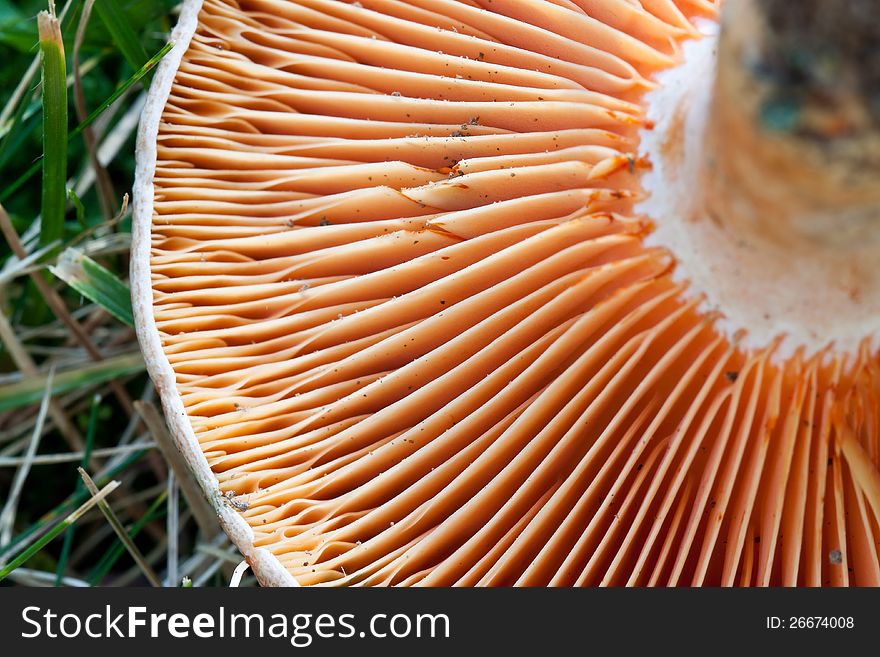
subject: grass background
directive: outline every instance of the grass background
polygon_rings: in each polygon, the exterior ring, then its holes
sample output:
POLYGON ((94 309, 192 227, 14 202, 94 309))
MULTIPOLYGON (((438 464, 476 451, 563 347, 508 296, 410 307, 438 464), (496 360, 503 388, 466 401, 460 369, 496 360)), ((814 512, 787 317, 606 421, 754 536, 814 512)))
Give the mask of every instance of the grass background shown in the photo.
POLYGON ((134 139, 153 64, 167 51, 166 40, 175 22, 177 0, 56 0, 64 51, 63 75, 52 75, 50 66, 39 67, 40 42, 37 13, 48 8, 48 0, 0 0, 0 222, 4 230, 0 259, 0 586, 197 585, 225 585, 240 557, 228 543, 179 459, 175 459, 132 329, 127 285, 131 219, 128 201, 134 173, 134 139), (81 465, 99 488, 115 480, 120 485, 106 496, 106 506, 94 505, 67 526, 64 519, 92 496, 77 469, 81 465))

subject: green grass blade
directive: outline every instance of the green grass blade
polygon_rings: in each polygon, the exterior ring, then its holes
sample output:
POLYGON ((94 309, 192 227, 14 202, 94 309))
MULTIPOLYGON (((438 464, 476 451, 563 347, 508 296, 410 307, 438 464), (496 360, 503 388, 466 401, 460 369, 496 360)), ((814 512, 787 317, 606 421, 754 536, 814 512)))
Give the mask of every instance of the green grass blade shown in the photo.
POLYGON ((94 506, 100 502, 119 485, 119 481, 113 481, 108 484, 96 495, 90 498, 82 505, 55 526, 49 531, 14 558, 4 567, 0 571, 0 582, 38 552, 57 536, 73 524, 94 506))
POLYGON ((96 303, 128 326, 134 326, 130 289, 114 274, 76 249, 68 248, 61 254, 56 265, 49 268, 51 272, 85 297, 96 303))
POLYGON ((17 108, 11 119, 9 119, 8 125, 0 126, 0 140, 0 166, 4 165, 9 153, 16 150, 27 138, 35 122, 33 116, 30 117, 26 116, 28 109, 27 103, 21 102, 17 108))
MULTIPOLYGON (((125 81, 115 92, 102 103, 75 129, 70 133, 69 138, 74 138, 93 122, 111 105, 115 102, 132 86, 144 78, 174 46, 174 42, 169 42, 159 50, 155 56, 149 59, 145 65, 136 73, 125 81)), ((5 187, 0 197, 0 203, 5 202, 17 191, 34 175, 39 171, 42 165, 42 156, 9 186, 5 187)))
MULTIPOLYGON (((83 486, 82 490, 76 490, 67 498, 41 517, 27 528, 18 534, 6 545, 0 548, 0 558, 4 558, 14 549, 21 544, 30 545, 46 532, 50 524, 63 515, 69 512, 88 497, 88 493, 83 486)), ((99 485, 103 485, 144 457, 146 450, 141 450, 132 453, 107 471, 99 481, 99 485)))
MULTIPOLYGON (((89 416, 86 438, 80 467, 84 469, 88 465, 93 447, 98 420, 98 412, 101 401, 101 395, 93 395, 89 416)), ((56 571, 55 587, 61 585, 72 545, 75 531, 75 527, 71 526, 65 533, 64 540, 56 571)), ((77 480, 76 493, 85 492, 85 485, 81 478, 77 480)))
MULTIPOLYGON (((41 98, 38 97, 33 103, 19 103, 13 117, 0 124, 0 167, 4 166, 10 158, 30 136, 34 125, 41 116, 42 105, 41 98)), ((92 71, 107 57, 107 53, 100 53, 84 61, 80 66, 80 70, 83 77, 92 71)), ((67 84, 69 92, 73 85, 73 76, 68 76, 67 84)))
MULTIPOLYGON (((125 551, 124 545, 120 542, 116 542, 103 556, 88 577, 89 583, 93 586, 99 586, 112 568, 125 551)), ((161 517, 167 495, 167 490, 160 493, 143 515, 132 524, 127 532, 130 539, 134 540, 149 522, 161 517)))
POLYGON ((43 164, 40 243, 44 245, 63 239, 66 205, 67 150, 68 134, 66 67, 60 24, 55 16, 47 12, 41 12, 38 16, 42 79, 43 128, 43 164))
POLYGON ((67 188, 67 194, 68 198, 75 208, 77 221, 83 230, 88 230, 89 228, 85 218, 86 209, 84 205, 73 189, 67 188))
POLYGON ((118 0, 96 0, 94 7, 100 18, 107 28, 115 44, 132 70, 138 71, 147 63, 148 57, 134 29, 128 16, 118 0))
POLYGON ((174 46, 174 42, 168 42, 133 75, 117 88, 117 90, 92 112, 71 134, 71 138, 77 136, 87 127, 92 123, 110 106, 117 100, 132 86, 146 77, 152 70, 174 46))
MULTIPOLYGON (((123 545, 152 586, 157 587, 162 587, 162 582, 132 539, 121 522, 107 502, 102 500, 97 505, 116 534, 118 539, 123 545)), ((83 467, 78 470, 92 496, 98 496, 100 491, 83 467)))
POLYGON ((42 165, 42 156, 9 186, 5 190, 0 198, 0 202, 5 202, 26 183, 41 169, 42 165))
MULTIPOLYGON (((76 389, 105 383, 118 377, 139 373, 144 370, 144 361, 139 351, 109 358, 99 362, 80 365, 74 369, 55 374, 51 394, 62 394, 76 389)), ((47 383, 47 376, 30 377, 15 383, 0 386, 0 412, 35 403, 41 399, 47 383)))
MULTIPOLYGON (((5 137, 12 129, 18 134, 26 131, 16 130, 16 126, 23 113, 26 121, 39 107, 39 103, 30 106, 26 99, 30 97, 29 89, 34 78, 40 70, 40 57, 38 54, 19 80, 9 99, 8 103, 0 111, 0 137, 5 137)), ((59 15, 62 31, 75 11, 70 11, 78 6, 81 0, 67 0, 59 15)), ((11 20, 14 24, 22 24, 25 20, 23 14, 16 13, 17 18, 11 20)), ((6 145, 6 141, 0 149, 0 164, 4 157, 3 150, 6 145)), ((2 10, 0 10, 0 25, 2 25, 2 10)), ((28 43, 27 48, 29 53, 32 46, 28 43)), ((4 2, 9 0, 0 0, 0 8, 4 2)), ((86 64, 82 67, 85 72, 86 64)))

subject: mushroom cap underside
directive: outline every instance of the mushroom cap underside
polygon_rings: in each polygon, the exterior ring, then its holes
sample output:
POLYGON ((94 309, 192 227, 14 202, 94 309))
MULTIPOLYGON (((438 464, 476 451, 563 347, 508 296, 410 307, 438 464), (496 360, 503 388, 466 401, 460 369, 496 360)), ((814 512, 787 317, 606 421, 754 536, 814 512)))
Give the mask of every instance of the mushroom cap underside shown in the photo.
POLYGON ((672 253, 643 243, 652 223, 634 212, 641 190, 640 130, 648 129, 644 99, 657 73, 678 63, 681 42, 698 36, 695 19, 715 20, 716 6, 707 0, 186 0, 172 55, 157 73, 140 135, 132 280, 140 339, 177 440, 236 543, 265 582, 316 585, 878 585, 880 532, 880 369, 875 351, 775 354, 776 343, 746 349, 725 332, 678 275, 672 253))

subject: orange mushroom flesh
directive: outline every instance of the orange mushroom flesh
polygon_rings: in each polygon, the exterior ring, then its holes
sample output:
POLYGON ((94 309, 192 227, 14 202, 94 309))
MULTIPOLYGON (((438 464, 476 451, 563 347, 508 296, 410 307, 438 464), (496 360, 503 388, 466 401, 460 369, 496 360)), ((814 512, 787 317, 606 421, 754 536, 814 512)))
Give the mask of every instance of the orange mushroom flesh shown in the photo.
POLYGON ((302 585, 880 585, 880 364, 869 340, 855 349, 779 350, 781 339, 744 347, 678 272, 674 252, 643 244, 653 226, 636 212, 649 162, 639 156, 654 75, 681 62, 681 43, 699 36, 695 20, 716 21, 716 6, 707 0, 204 0, 196 29, 180 63, 158 127, 157 156, 146 217, 152 318, 141 323, 162 339, 158 359, 174 373, 175 396, 217 481, 253 530, 253 546, 266 550, 302 585))

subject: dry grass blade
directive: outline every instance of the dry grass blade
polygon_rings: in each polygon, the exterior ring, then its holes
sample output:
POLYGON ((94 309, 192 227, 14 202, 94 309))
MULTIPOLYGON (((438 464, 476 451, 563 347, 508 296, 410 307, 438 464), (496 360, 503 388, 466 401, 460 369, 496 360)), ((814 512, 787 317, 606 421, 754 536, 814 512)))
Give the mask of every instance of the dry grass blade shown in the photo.
MULTIPOLYGON (((129 454, 153 448, 157 444, 150 442, 141 442, 129 445, 122 445, 115 447, 96 449, 91 452, 91 456, 95 458, 103 458, 129 454)), ((80 461, 83 457, 84 451, 36 456, 30 461, 32 465, 50 465, 80 461)), ((24 461, 24 457, 0 457, 0 467, 16 467, 24 461)))
POLYGON ((202 544, 197 547, 196 551, 212 557, 230 565, 235 566, 240 565, 240 554, 236 551, 225 550, 213 544, 202 544))
POLYGON ((17 471, 8 497, 0 516, 0 546, 4 546, 9 543, 12 535, 18 502, 26 480, 31 468, 40 440, 52 393, 52 380, 54 376, 54 368, 49 374, 46 387, 36 423, 25 455, 17 471))
MULTIPOLYGON (((122 524, 107 503, 102 500, 98 502, 98 506, 126 549, 135 561, 143 574, 153 587, 162 587, 161 581, 135 544, 131 539, 122 524)), ((93 497, 98 495, 98 490, 93 480, 82 468, 77 468, 87 488, 93 497)))
MULTIPOLYGON (((96 154, 99 163, 105 167, 114 161, 119 155, 123 148, 131 137, 136 132, 147 94, 142 94, 134 99, 131 106, 125 111, 112 128, 102 138, 96 154)), ((76 195, 83 196, 95 182, 96 176, 93 168, 88 168, 79 178, 75 186, 76 195)), ((120 101, 126 97, 122 96, 120 101)))
MULTIPOLYGON (((56 586, 56 578, 54 573, 24 568, 18 568, 10 574, 9 579, 23 586, 36 587, 51 587, 56 586)), ((61 578, 60 585, 75 588, 86 588, 90 586, 88 582, 78 578, 66 576, 61 578)))
POLYGON ((165 584, 170 587, 178 586, 178 570, 179 547, 178 538, 180 530, 179 503, 179 488, 175 479, 174 470, 168 472, 167 485, 167 514, 166 519, 167 549, 166 566, 167 570, 165 584))
POLYGON ((215 537, 220 531, 216 514, 206 500, 187 465, 173 441, 165 425, 164 419, 153 404, 137 400, 134 404, 137 412, 143 419, 159 448, 175 475, 177 483, 187 503, 192 511, 194 519, 205 540, 209 540, 215 537))
MULTIPOLYGON (((76 339, 84 348, 92 360, 101 361, 103 357, 87 333, 82 327, 71 315, 58 292, 47 283, 39 273, 31 273, 31 279, 52 311, 71 331, 76 339)), ((20 259, 27 258, 27 253, 4 208, 0 204, 0 228, 12 251, 20 259)), ((132 400, 122 385, 117 381, 111 381, 109 385, 114 394, 127 413, 131 414, 133 410, 132 400)))
POLYGON ((58 245, 56 244, 50 244, 31 253, 23 260, 12 258, 8 259, 0 272, 0 287, 5 286, 19 276, 25 275, 29 274, 32 268, 40 268, 39 262, 53 249, 58 245))
MULTIPOLYGON (((79 364, 68 370, 61 371, 55 378, 52 389, 55 394, 72 391, 83 386, 92 386, 133 374, 140 373, 144 367, 143 359, 139 351, 112 357, 98 363, 79 364)), ((34 403, 38 401, 45 386, 45 376, 38 374, 13 383, 0 386, 0 412, 34 403)), ((82 449, 81 444, 75 449, 82 449)))
POLYGON ((0 582, 7 577, 55 538, 80 519, 86 513, 102 501, 114 490, 119 486, 119 481, 112 481, 95 494, 51 529, 31 544, 0 570, 0 582))
MULTIPOLYGON (((97 182, 98 197, 105 220, 110 220, 113 216, 116 203, 112 181, 106 169, 99 160, 97 150, 97 141, 91 126, 85 126, 82 131, 83 138, 89 158, 90 165, 97 182)), ((83 90, 80 62, 80 52, 95 0, 87 0, 83 7, 75 38, 73 54, 74 103, 78 121, 83 124, 88 117, 85 94, 83 90)))
MULTIPOLYGON (((17 368, 26 376, 33 378, 39 376, 38 368, 28 352, 24 348, 5 314, 0 311, 0 340, 5 346, 17 368)), ((49 400, 49 414, 58 429, 71 449, 82 450, 84 443, 81 435, 67 415, 62 405, 53 399, 49 400)))

